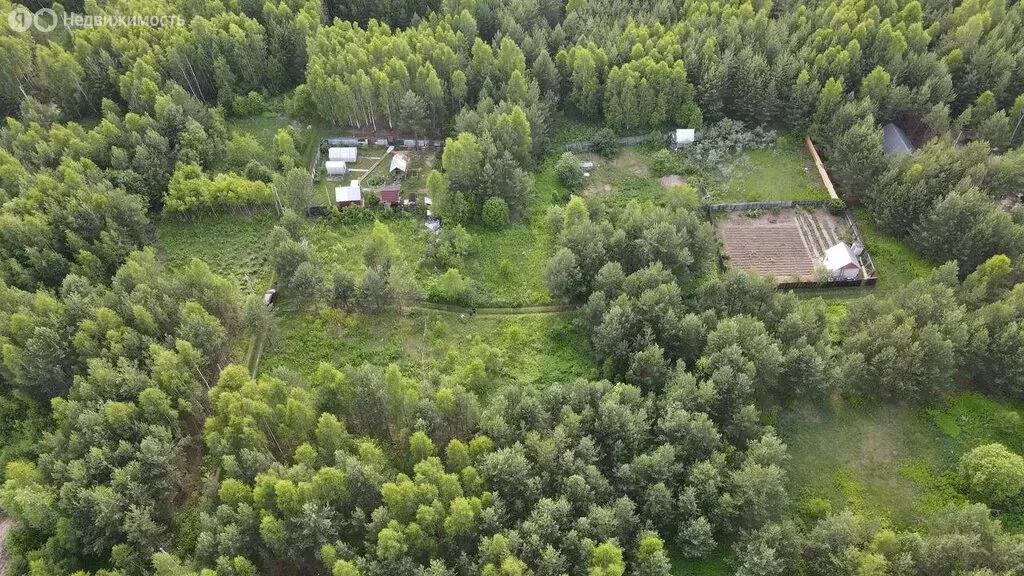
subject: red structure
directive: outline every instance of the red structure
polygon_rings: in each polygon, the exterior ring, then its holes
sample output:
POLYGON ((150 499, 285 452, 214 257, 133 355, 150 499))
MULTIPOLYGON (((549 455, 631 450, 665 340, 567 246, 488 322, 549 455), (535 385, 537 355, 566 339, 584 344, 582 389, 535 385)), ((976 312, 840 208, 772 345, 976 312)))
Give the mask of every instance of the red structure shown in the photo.
POLYGON ((380 202, 384 204, 396 205, 400 202, 399 185, 395 184, 391 184, 381 187, 379 194, 380 202))

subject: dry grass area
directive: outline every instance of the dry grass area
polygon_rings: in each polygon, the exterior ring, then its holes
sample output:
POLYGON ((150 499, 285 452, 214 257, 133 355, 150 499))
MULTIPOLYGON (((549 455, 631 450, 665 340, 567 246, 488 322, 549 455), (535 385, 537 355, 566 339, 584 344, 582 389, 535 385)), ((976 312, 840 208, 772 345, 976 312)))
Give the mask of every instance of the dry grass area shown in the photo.
POLYGON ((685 179, 681 176, 677 175, 668 175, 659 179, 660 182, 664 187, 669 188, 675 186, 680 186, 686 183, 685 179))

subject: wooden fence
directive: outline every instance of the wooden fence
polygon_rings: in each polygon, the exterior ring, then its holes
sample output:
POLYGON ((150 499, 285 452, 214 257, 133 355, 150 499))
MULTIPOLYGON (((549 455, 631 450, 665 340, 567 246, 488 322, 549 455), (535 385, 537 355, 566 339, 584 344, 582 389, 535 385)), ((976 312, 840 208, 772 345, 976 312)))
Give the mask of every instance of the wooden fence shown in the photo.
MULTIPOLYGON (((619 145, 624 146, 630 146, 644 144, 650 141, 650 135, 644 135, 642 136, 635 136, 618 138, 619 145)), ((565 145, 566 151, 575 152, 584 152, 590 149, 593 145, 593 141, 579 141, 577 142, 572 142, 565 145)))
POLYGON ((819 173, 819 175, 831 198, 839 200, 839 198, 823 164, 811 139, 809 136, 805 136, 805 142, 809 152, 819 173))

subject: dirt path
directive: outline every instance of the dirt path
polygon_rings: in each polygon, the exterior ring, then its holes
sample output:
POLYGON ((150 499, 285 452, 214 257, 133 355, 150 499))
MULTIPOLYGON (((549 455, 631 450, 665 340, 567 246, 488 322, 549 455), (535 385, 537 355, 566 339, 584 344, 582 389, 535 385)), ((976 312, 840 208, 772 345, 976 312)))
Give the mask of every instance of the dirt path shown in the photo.
POLYGON ((5 544, 8 533, 10 529, 16 526, 16 521, 11 518, 4 516, 0 516, 0 576, 6 574, 12 559, 7 551, 5 544))
MULTIPOLYGON (((526 315, 556 315, 569 313, 575 311, 578 307, 571 305, 537 305, 533 306, 513 307, 476 307, 476 315, 499 315, 503 316, 526 315)), ((417 300, 405 306, 407 308, 470 314, 473 308, 437 303, 424 300, 417 300)))

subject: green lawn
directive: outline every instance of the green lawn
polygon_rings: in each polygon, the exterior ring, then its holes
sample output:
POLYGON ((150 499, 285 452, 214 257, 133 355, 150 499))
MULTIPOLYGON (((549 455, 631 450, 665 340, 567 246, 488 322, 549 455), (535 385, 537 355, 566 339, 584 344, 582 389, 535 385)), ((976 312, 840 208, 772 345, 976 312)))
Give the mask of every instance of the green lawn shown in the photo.
MULTIPOLYGON (((482 305, 507 307, 550 303, 551 299, 543 279, 543 273, 553 240, 545 219, 538 214, 528 222, 515 224, 498 232, 481 226, 471 226, 467 229, 473 237, 474 248, 459 270, 482 291, 482 305)), ((365 268, 362 257, 364 246, 372 228, 370 223, 351 225, 318 221, 310 227, 309 240, 314 259, 324 271, 340 268, 360 275, 365 268)), ((395 218, 385 222, 395 236, 405 264, 414 270, 417 282, 425 291, 442 272, 426 268, 422 263, 429 233, 418 218, 395 218)))
POLYGON ((538 214, 527 222, 516 224, 504 230, 496 231, 474 226, 469 229, 476 243, 474 253, 468 258, 463 273, 480 284, 489 296, 491 306, 519 306, 551 303, 551 298, 544 280, 544 270, 554 242, 553 236, 545 218, 538 214))
MULTIPOLYGON (((976 393, 962 393, 952 397, 943 406, 930 410, 893 406, 869 406, 835 405, 822 409, 810 407, 790 408, 779 414, 776 423, 792 458, 789 468, 794 506, 807 513, 816 498, 827 500, 832 510, 851 508, 886 520, 899 527, 911 526, 949 503, 964 502, 956 472, 959 458, 974 446, 992 442, 1002 442, 1017 452, 1024 451, 1024 428, 1019 417, 1007 416, 1013 412, 1023 414, 1022 407, 995 400, 976 393)), ((1018 505, 1003 512, 1003 521, 1011 530, 1024 530, 1024 506, 1018 505)))
POLYGON ((713 201, 722 203, 782 200, 825 200, 829 197, 801 140, 792 136, 781 136, 773 148, 745 152, 725 171, 727 175, 720 185, 720 190, 712 194, 713 201))
POLYGON ((878 270, 879 281, 876 287, 883 290, 894 289, 907 284, 917 278, 927 276, 933 268, 932 264, 917 254, 904 242, 880 230, 875 226, 866 210, 862 208, 854 208, 852 212, 857 225, 863 235, 867 249, 878 270))
POLYGON ((269 166, 276 164, 276 160, 273 156, 274 144, 274 137, 279 129, 291 126, 295 134, 295 146, 300 155, 299 166, 305 167, 310 165, 316 150, 322 138, 337 133, 337 129, 318 123, 308 125, 292 119, 282 112, 276 111, 267 111, 260 115, 242 118, 232 117, 228 119, 227 124, 229 133, 236 132, 248 134, 254 137, 266 154, 265 164, 269 166))
POLYGON ((464 318, 459 313, 407 308, 404 313, 388 313, 377 315, 338 312, 333 310, 293 312, 281 311, 280 335, 265 354, 260 370, 265 372, 277 367, 286 367, 301 374, 309 375, 321 361, 337 365, 368 363, 382 364, 397 363, 409 374, 421 376, 428 372, 450 373, 453 368, 464 366, 478 355, 477 345, 482 343, 500 350, 503 369, 480 393, 485 393, 509 382, 538 385, 580 377, 595 378, 599 373, 588 355, 585 338, 575 327, 571 315, 544 314, 508 316, 481 314, 464 318))
POLYGON ((657 200, 665 188, 657 179, 651 175, 648 166, 648 155, 643 147, 628 147, 620 150, 611 158, 605 158, 593 153, 577 154, 582 161, 591 161, 596 165, 590 172, 590 176, 585 179, 581 194, 585 196, 601 196, 609 206, 623 205, 632 199, 645 200, 657 200))
POLYGON ((727 561, 731 552, 729 546, 719 546, 706 558, 696 560, 684 558, 678 551, 669 546, 668 550, 672 567, 671 576, 725 576, 732 572, 727 561))
POLYGON ((204 216, 194 220, 171 218, 165 218, 157 223, 156 247, 171 268, 185 264, 193 258, 198 258, 207 262, 216 273, 233 279, 247 292, 262 291, 270 279, 266 265, 267 239, 278 218, 275 212, 265 212, 249 217, 228 214, 204 216))

